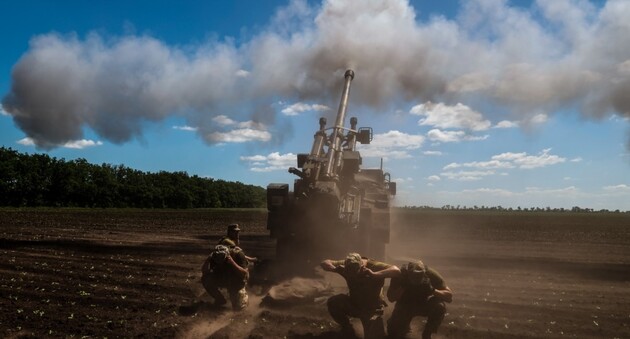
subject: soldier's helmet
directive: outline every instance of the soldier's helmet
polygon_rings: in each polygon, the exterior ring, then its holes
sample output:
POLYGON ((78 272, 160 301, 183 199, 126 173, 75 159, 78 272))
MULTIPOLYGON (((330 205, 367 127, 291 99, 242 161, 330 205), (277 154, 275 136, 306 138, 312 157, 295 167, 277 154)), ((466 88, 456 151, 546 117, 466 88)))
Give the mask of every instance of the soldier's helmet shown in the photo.
POLYGON ((356 273, 361 269, 362 265, 362 259, 360 254, 356 253, 349 253, 346 258, 344 262, 345 271, 348 273, 356 273))
POLYGON ((231 224, 229 225, 228 226, 227 231, 230 232, 237 232, 242 230, 240 229, 238 224, 231 224))

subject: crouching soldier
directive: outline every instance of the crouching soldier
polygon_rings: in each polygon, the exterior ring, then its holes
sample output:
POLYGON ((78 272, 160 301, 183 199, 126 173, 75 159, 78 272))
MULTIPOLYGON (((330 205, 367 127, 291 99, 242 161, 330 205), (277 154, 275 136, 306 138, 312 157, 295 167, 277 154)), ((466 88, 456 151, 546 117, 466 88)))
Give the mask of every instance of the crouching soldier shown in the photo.
POLYGON ((384 338, 384 332, 382 316, 385 303, 382 292, 385 279, 396 277, 401 274, 399 268, 395 266, 365 258, 356 253, 350 253, 345 260, 324 260, 320 266, 326 271, 338 273, 345 278, 350 293, 336 295, 329 298, 327 304, 328 310, 332 317, 342 328, 343 338, 350 338, 355 337, 355 332, 351 325, 349 317, 355 317, 361 320, 364 330, 365 338, 384 338))
POLYGON ((245 288, 249 277, 248 267, 248 263, 244 253, 239 247, 229 248, 223 245, 217 245, 202 266, 202 284, 206 291, 214 300, 214 306, 220 306, 225 305, 227 301, 219 289, 223 288, 227 289, 231 304, 234 310, 242 310, 248 305, 248 296, 245 288))
POLYGON ((402 266, 400 276, 392 279, 387 294, 388 300, 396 304, 387 326, 389 336, 393 338, 403 338, 410 330, 410 322, 414 316, 424 316, 428 318, 422 334, 423 339, 431 338, 432 334, 436 333, 444 317, 446 310, 445 302, 451 303, 453 294, 440 274, 435 270, 426 266, 420 261, 414 261, 402 266))

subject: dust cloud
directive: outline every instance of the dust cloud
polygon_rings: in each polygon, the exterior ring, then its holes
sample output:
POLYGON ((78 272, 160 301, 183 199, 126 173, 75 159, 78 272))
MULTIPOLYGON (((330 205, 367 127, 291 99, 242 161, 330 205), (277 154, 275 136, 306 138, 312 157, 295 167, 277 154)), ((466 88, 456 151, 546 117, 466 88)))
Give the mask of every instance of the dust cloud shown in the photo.
POLYGON ((459 255, 465 256, 478 250, 473 244, 468 245, 466 238, 466 229, 445 217, 432 216, 428 213, 423 215, 421 223, 417 219, 417 214, 411 213, 407 214, 398 210, 392 210, 391 219, 391 233, 390 242, 387 246, 387 261, 392 264, 401 265, 411 261, 421 260, 430 266, 436 264, 443 265, 448 264, 445 259, 459 255))
POLYGON ((351 99, 354 103, 384 110, 406 102, 440 101, 450 104, 462 102, 472 107, 498 106, 505 119, 527 121, 527 117, 569 108, 589 118, 630 115, 630 57, 629 1, 607 0, 600 9, 588 1, 536 1, 529 7, 512 7, 508 1, 464 1, 453 20, 438 15, 420 20, 414 7, 406 0, 356 2, 331 0, 312 5, 305 1, 294 1, 279 9, 259 33, 241 44, 228 37, 185 46, 173 46, 148 35, 108 36, 94 32, 82 37, 72 33, 50 33, 33 37, 29 48, 13 68, 11 90, 2 100, 3 108, 38 147, 48 149, 82 138, 86 126, 110 142, 123 143, 134 138, 141 138, 147 123, 158 123, 170 117, 182 117, 209 144, 233 140, 271 141, 272 136, 282 138, 281 128, 274 128, 277 101, 312 101, 333 107, 343 73, 349 67, 358 72, 351 99))
POLYGON ((243 338, 249 334, 255 326, 255 322, 262 310, 259 306, 261 301, 261 297, 249 294, 249 306, 241 311, 228 311, 214 316, 206 315, 209 319, 201 319, 193 324, 190 328, 183 332, 179 337, 183 339, 203 338, 207 338, 213 335, 229 326, 230 332, 230 337, 243 338))
POLYGON ((314 279, 298 277, 294 277, 294 278, 284 281, 277 285, 271 287, 267 297, 273 300, 277 303, 287 304, 304 302, 307 301, 317 302, 322 300, 321 298, 332 295, 333 288, 330 283, 320 279, 314 279))
MULTIPOLYGON (((281 309, 291 313, 291 306, 316 304, 324 310, 326 301, 331 295, 344 291, 345 285, 344 281, 337 278, 335 274, 325 274, 319 269, 317 278, 309 278, 295 277, 281 282, 271 287, 264 296, 258 295, 250 289, 249 300, 249 305, 242 311, 223 310, 219 313, 206 312, 196 313, 204 318, 196 321, 187 329, 181 333, 180 338, 206 338, 215 335, 219 336, 225 331, 229 331, 229 337, 243 338, 248 336, 260 321, 261 313, 271 307, 277 311, 281 309)), ((202 299, 207 297, 203 292, 197 298, 202 299)))

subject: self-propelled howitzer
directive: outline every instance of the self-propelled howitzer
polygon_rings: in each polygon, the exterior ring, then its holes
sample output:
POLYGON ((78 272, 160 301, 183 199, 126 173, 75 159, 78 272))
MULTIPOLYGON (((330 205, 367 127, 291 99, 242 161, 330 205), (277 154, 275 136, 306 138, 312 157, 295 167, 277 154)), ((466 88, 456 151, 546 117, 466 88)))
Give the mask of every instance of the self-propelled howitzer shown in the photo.
POLYGON ((351 84, 355 73, 351 70, 347 70, 341 99, 334 126, 326 129, 326 119, 322 117, 319 121, 319 129, 315 134, 311 151, 307 154, 298 154, 296 167, 289 168, 289 172, 298 176, 294 183, 294 190, 290 193, 288 184, 271 183, 267 186, 268 227, 273 238, 277 239, 276 250, 278 260, 303 265, 317 264, 322 258, 343 256, 348 252, 357 252, 375 259, 383 259, 385 254, 385 245, 389 242, 390 224, 390 199, 396 192, 396 184, 390 181, 390 175, 383 172, 382 166, 377 169, 361 169, 362 159, 356 148, 356 143, 369 144, 372 139, 372 129, 368 127, 357 128, 357 117, 350 118, 350 129, 344 126, 351 84))

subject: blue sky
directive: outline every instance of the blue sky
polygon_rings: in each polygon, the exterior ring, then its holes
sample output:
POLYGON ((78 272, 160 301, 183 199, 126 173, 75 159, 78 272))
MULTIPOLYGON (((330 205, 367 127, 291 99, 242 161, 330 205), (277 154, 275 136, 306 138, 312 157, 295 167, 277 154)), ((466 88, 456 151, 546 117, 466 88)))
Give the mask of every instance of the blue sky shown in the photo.
POLYGON ((45 152, 54 157, 69 159, 84 158, 93 163, 119 164, 146 171, 185 171, 192 174, 264 186, 271 182, 293 182, 287 168, 295 165, 296 154, 309 152, 320 115, 332 122, 338 106, 344 70, 355 70, 348 113, 375 130, 373 144, 360 146, 364 167, 378 167, 382 157, 385 168, 398 183, 397 205, 543 207, 582 207, 630 210, 630 24, 630 3, 626 1, 431 1, 331 1, 307 1, 55 1, 1 2, 0 41, 3 47, 0 56, 0 144, 26 153, 45 152))

